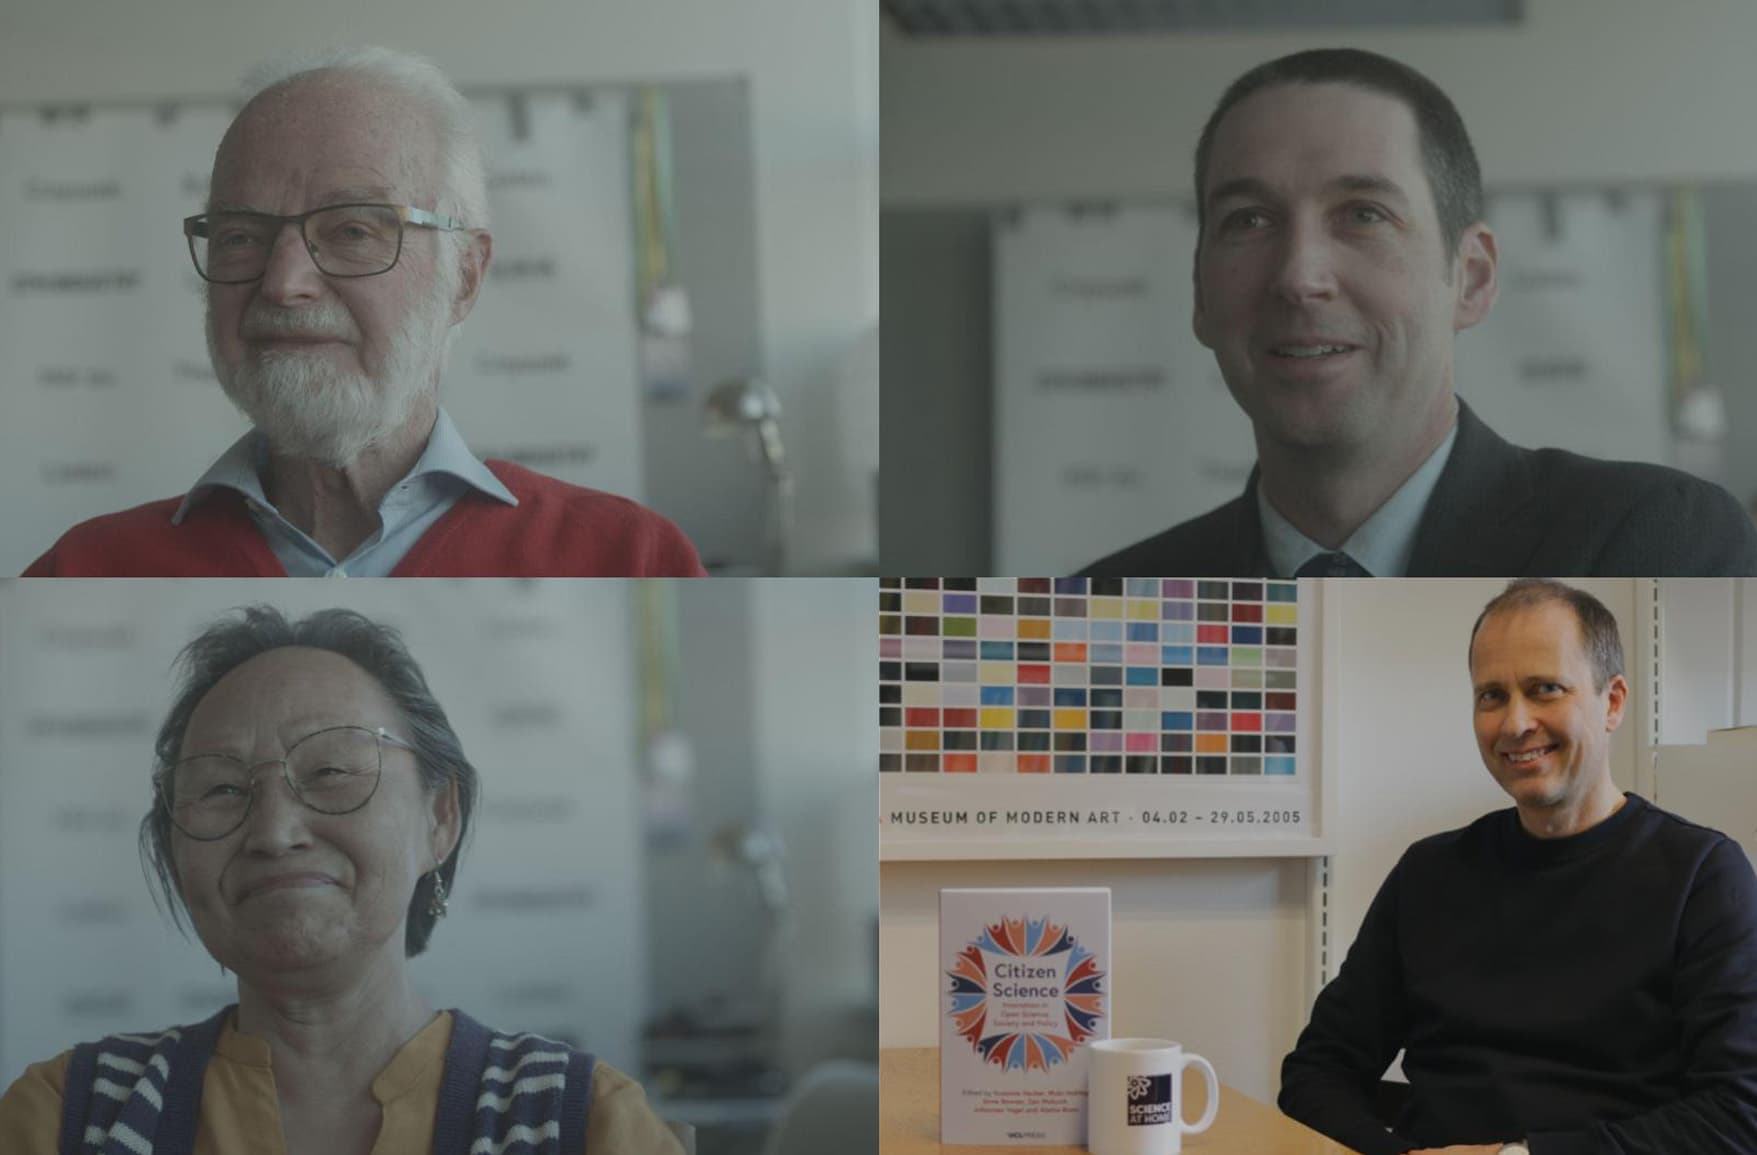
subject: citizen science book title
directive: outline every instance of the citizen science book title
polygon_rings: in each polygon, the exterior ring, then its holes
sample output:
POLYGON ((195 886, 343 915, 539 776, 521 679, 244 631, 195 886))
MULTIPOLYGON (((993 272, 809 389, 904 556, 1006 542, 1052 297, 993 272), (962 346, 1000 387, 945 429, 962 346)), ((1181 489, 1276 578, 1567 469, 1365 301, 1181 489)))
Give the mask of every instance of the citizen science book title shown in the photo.
POLYGON ((1109 1037, 1110 893, 1107 888, 960 888, 940 891, 941 1047, 941 1141, 948 1144, 1083 1145, 1086 1140, 1086 1042, 1109 1037))

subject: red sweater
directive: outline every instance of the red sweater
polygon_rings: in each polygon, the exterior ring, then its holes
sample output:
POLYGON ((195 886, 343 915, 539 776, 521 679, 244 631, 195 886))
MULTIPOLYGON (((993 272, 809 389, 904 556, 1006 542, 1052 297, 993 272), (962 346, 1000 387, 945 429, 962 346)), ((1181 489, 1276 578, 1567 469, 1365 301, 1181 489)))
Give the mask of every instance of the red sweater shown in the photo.
MULTIPOLYGON (((505 461, 488 461, 487 466, 520 501, 515 508, 472 490, 464 494, 414 545, 392 571, 392 577, 453 577, 706 576, 693 546, 673 523, 629 499, 565 483, 505 461)), ((223 489, 207 494, 178 525, 170 520, 183 499, 171 498, 89 520, 72 528, 23 573, 27 577, 286 577, 286 572, 235 490, 223 489)))

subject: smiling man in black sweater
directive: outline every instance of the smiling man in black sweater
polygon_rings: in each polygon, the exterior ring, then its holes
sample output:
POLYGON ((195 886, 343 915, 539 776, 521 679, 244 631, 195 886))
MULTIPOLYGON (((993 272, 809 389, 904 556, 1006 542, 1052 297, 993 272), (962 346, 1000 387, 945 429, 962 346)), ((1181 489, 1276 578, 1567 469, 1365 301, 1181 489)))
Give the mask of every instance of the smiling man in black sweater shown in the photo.
POLYGON ((1597 599, 1557 582, 1521 580, 1488 604, 1473 631, 1470 652, 1476 734, 1482 759, 1516 806, 1414 844, 1391 872, 1367 913, 1339 974, 1319 995, 1307 1027, 1283 1065, 1280 1105, 1287 1114, 1367 1155, 1439 1150, 1476 1155, 1715 1155, 1757 1152, 1757 880, 1741 847, 1723 835, 1679 818, 1613 786, 1609 766, 1610 736, 1621 721, 1628 694, 1615 620, 1597 599), (1375 1116, 1371 1092, 1400 1048, 1411 1094, 1393 1119, 1375 1116))

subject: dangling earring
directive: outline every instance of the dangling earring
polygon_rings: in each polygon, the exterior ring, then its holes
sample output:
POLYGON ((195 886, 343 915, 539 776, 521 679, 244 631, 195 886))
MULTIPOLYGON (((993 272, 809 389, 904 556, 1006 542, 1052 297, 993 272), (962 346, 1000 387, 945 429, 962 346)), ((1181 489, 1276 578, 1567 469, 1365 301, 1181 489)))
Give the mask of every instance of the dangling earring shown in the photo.
POLYGON ((445 883, 437 868, 433 873, 433 888, 428 909, 429 914, 436 919, 445 917, 448 912, 445 883))

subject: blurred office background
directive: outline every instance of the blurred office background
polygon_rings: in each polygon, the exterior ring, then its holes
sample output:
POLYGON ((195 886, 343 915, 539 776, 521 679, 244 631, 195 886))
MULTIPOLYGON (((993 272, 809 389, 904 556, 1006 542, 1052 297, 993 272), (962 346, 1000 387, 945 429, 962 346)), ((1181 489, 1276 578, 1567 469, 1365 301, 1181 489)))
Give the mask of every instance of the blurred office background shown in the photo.
POLYGON ((1501 295, 1490 319, 1458 339, 1458 393, 1511 441, 1674 465, 1721 483, 1744 503, 1757 494, 1757 358, 1745 336, 1757 306, 1757 120, 1757 87, 1738 47, 1757 37, 1757 7, 1725 0, 1662 8, 1632 0, 1092 0, 1005 4, 974 0, 886 0, 881 36, 884 445, 881 526, 884 573, 1062 573, 1237 496, 1255 457, 1248 424, 1189 325, 1194 238, 1193 153, 1200 127, 1229 82, 1258 63, 1304 48, 1347 45, 1383 52, 1428 74, 1458 105, 1480 156, 1501 255, 1501 295))
POLYGON ((263 600, 292 615, 343 605, 400 628, 480 773, 484 793, 447 917, 413 970, 432 1005, 461 1007, 488 1024, 561 1036, 640 1079, 662 1117, 696 1126, 700 1152, 795 1154, 825 1140, 786 1133, 814 1109, 795 1102, 828 1082, 837 1098, 869 1085, 870 1119, 844 1109, 839 1136, 856 1145, 876 1130, 877 908, 875 661, 868 580, 708 582, 0 582, 0 1089, 34 1062, 106 1033, 195 1021, 237 998, 234 981, 155 909, 136 849, 136 826, 150 804, 151 743, 172 691, 169 662, 201 626, 236 606, 263 600), (510 961, 489 946, 511 934, 535 947, 510 961))
POLYGON ((875 571, 878 410, 877 11, 863 0, 600 0, 498 8, 455 1, 285 5, 178 0, 146 10, 27 0, 0 0, 0 413, 0 573, 17 573, 75 521, 184 491, 245 426, 214 383, 202 333, 202 296, 179 223, 203 208, 214 149, 238 105, 245 74, 273 59, 375 43, 431 57, 473 101, 484 145, 497 246, 488 284, 453 353, 441 397, 478 455, 508 458, 570 481, 638 498, 680 524, 713 572, 841 575, 875 571))

